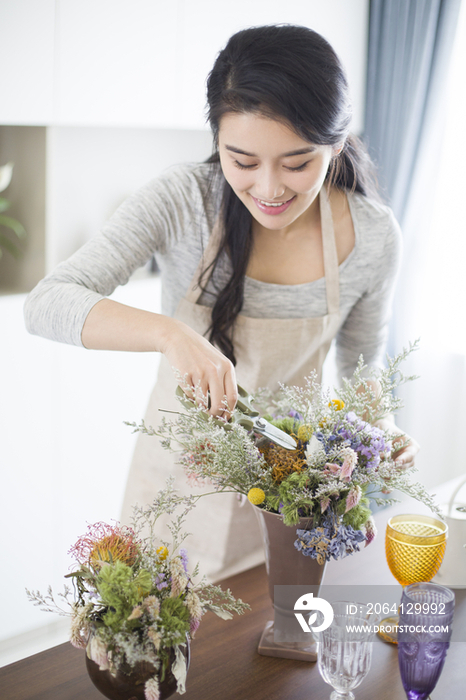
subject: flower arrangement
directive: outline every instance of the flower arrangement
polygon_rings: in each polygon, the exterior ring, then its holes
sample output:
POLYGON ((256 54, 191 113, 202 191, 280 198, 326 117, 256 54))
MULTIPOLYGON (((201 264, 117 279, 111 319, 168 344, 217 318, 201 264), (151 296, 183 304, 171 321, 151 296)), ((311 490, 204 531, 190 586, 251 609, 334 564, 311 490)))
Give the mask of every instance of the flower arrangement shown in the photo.
POLYGON ((69 607, 65 611, 56 603, 50 586, 46 596, 37 591, 26 591, 30 600, 44 610, 71 616, 71 643, 78 648, 86 648, 87 656, 98 665, 101 671, 108 671, 114 676, 119 672, 128 674, 142 664, 150 667, 150 674, 145 682, 144 691, 147 700, 158 700, 160 684, 170 668, 176 679, 178 693, 185 692, 187 640, 192 639, 205 612, 211 610, 224 619, 231 619, 233 611, 241 615, 249 606, 218 586, 202 581, 196 585, 197 567, 189 573, 187 551, 181 545, 187 536, 182 529, 185 517, 195 504, 197 496, 184 497, 177 495, 171 479, 148 508, 134 507, 133 527, 100 523, 92 524, 70 550, 78 568, 66 575, 74 584, 74 597, 68 585, 60 596, 69 607), (154 523, 164 513, 172 514, 181 505, 184 510, 167 525, 172 537, 171 543, 158 541, 153 536, 154 523))
POLYGON ((401 470, 394 462, 393 434, 377 425, 377 421, 398 410, 402 404, 393 391, 400 385, 415 378, 403 376, 400 363, 418 346, 414 343, 393 359, 387 358, 387 367, 382 370, 371 370, 360 360, 352 378, 343 380, 342 388, 331 393, 320 385, 315 374, 308 376, 304 387, 282 386, 275 397, 266 391, 259 391, 255 398, 265 418, 296 439, 296 450, 288 450, 248 431, 237 422, 241 416, 236 410, 228 423, 207 415, 203 405, 188 407, 174 419, 164 419, 158 428, 129 423, 135 430, 160 437, 166 449, 182 448, 180 460, 191 483, 202 485, 209 483, 218 491, 234 491, 247 497, 255 506, 281 515, 285 525, 295 526, 307 519, 306 527, 297 528, 296 549, 322 564, 331 558, 338 559, 359 550, 362 543, 368 546, 376 534, 369 504, 371 499, 380 504, 392 504, 396 499, 382 499, 375 494, 396 489, 426 503, 434 512, 438 510, 432 498, 420 484, 411 482, 410 474, 414 469, 401 470))

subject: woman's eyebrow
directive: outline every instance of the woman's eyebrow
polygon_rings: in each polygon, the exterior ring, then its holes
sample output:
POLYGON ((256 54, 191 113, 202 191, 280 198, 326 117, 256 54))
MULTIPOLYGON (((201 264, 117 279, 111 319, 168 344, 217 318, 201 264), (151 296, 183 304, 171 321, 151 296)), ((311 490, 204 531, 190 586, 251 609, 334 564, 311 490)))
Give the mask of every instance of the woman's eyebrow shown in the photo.
MULTIPOLYGON (((294 156, 299 155, 303 155, 311 153, 315 151, 315 146, 310 146, 304 148, 285 153, 280 156, 282 158, 294 156)), ((225 145, 225 149, 232 152, 243 155, 251 157, 257 157, 257 155, 253 153, 248 152, 233 146, 229 145, 225 145)))

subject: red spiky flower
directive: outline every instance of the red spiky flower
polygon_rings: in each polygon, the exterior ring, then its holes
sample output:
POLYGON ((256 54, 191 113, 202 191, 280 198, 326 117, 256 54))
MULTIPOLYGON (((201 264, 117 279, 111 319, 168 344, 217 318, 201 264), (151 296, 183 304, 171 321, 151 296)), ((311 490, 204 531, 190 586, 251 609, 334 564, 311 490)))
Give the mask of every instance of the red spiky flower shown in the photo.
POLYGON ((86 564, 96 567, 102 562, 112 563, 118 559, 129 566, 134 564, 139 554, 139 543, 134 532, 131 528, 117 524, 112 526, 103 522, 99 522, 89 526, 85 535, 81 536, 69 551, 80 564, 86 564))

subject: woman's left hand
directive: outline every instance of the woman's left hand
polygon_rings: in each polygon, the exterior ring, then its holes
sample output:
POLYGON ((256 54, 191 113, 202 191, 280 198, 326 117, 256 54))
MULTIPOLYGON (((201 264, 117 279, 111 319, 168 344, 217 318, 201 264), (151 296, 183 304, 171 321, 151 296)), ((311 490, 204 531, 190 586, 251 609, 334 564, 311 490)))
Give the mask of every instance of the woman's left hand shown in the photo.
POLYGON ((392 443, 395 450, 393 456, 396 465, 401 469, 407 469, 413 467, 415 463, 415 457, 421 447, 415 440, 398 428, 392 419, 387 417, 376 422, 375 425, 385 430, 390 434, 396 436, 392 439, 392 443))

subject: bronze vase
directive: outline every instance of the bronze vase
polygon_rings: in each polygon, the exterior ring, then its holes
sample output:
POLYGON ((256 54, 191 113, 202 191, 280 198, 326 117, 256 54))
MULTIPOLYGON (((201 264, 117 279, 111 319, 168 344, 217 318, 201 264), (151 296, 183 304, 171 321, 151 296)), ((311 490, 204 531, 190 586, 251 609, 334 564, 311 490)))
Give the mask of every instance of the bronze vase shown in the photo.
POLYGON ((258 652, 263 655, 316 662, 317 658, 316 642, 310 632, 304 633, 296 619, 290 594, 286 589, 274 590, 274 586, 306 586, 317 597, 327 563, 321 565, 316 560, 304 555, 293 546, 297 538, 296 529, 309 529, 313 522, 308 518, 301 519, 298 525, 292 526, 284 525, 281 515, 271 513, 254 506, 263 537, 269 592, 274 608, 274 620, 267 623, 259 643, 258 652))
MULTIPOLYGON (((155 675, 160 674, 149 662, 138 662, 134 667, 118 671, 114 677, 108 670, 100 670, 99 666, 86 655, 86 666, 90 679, 99 692, 110 700, 147 700, 144 691, 145 682, 155 675)), ((170 654, 169 665, 163 681, 159 681, 159 700, 164 700, 174 694, 177 689, 177 681, 170 668, 175 660, 175 653, 173 649, 170 654)), ((190 650, 188 641, 185 648, 185 654, 188 668, 189 668, 190 650)))

